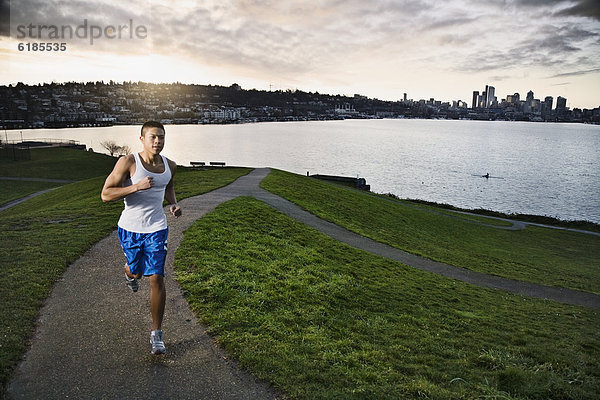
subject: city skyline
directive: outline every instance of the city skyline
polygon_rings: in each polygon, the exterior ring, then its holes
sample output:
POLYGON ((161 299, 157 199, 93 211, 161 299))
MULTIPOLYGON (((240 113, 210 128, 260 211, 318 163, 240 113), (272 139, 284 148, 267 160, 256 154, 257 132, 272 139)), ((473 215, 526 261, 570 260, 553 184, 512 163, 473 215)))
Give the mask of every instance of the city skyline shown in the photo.
POLYGON ((138 81, 230 85, 238 82, 242 87, 263 90, 298 90, 347 95, 356 93, 384 100, 400 100, 405 92, 415 99, 461 100, 471 105, 473 92, 489 82, 494 86, 496 95, 524 94, 531 90, 541 95, 567 98, 567 107, 592 109, 600 106, 600 6, 595 0, 507 1, 450 1, 442 3, 414 0, 362 2, 325 0, 310 6, 301 1, 264 2, 258 1, 130 1, 115 5, 107 1, 56 1, 24 0, 10 3, 10 31, 7 20, 8 1, 3 0, 0 36, 0 85, 22 82, 29 84, 74 81, 138 81), (24 46, 38 42, 65 43, 66 50, 35 51, 24 46))
POLYGON ((236 84, 229 86, 182 84, 161 84, 138 82, 98 82, 31 85, 20 83, 15 86, 0 86, 0 129, 54 128, 80 126, 134 125, 150 120, 158 120, 164 124, 218 124, 261 122, 314 121, 349 119, 403 118, 502 121, 600 123, 600 107, 593 109, 566 108, 566 98, 559 96, 553 109, 553 97, 547 95, 543 101, 535 98, 533 91, 529 91, 523 101, 517 92, 498 103, 493 86, 487 85, 481 95, 474 90, 474 108, 468 108, 467 103, 461 101, 443 102, 434 98, 417 100, 408 99, 405 92, 402 101, 383 101, 356 94, 350 97, 330 94, 297 91, 261 91, 254 89, 247 90, 236 84))

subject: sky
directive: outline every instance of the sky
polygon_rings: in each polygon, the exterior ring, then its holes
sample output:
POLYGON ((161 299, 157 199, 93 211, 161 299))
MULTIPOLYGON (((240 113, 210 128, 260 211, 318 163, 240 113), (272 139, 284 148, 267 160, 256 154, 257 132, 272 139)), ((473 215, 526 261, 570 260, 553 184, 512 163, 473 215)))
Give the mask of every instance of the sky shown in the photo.
POLYGON ((122 0, 118 2, 101 0, 0 0, 0 84, 102 81, 174 82, 223 85, 240 84, 244 89, 275 90, 296 90, 347 95, 359 94, 384 100, 400 100, 406 92, 409 99, 464 100, 470 105, 473 91, 492 85, 499 100, 518 92, 523 99, 529 90, 542 100, 547 96, 566 97, 568 107, 595 108, 600 106, 600 0, 323 0, 307 1, 285 0, 221 0, 217 1, 163 0, 122 0), (52 51, 31 51, 32 43, 52 43, 52 51))

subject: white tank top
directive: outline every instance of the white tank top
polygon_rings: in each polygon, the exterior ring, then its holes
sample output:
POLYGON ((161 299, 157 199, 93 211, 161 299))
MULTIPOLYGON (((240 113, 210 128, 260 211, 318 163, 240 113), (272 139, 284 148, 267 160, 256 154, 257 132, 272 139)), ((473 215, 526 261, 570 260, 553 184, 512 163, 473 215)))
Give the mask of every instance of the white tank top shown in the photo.
POLYGON ((137 183, 146 176, 153 177, 153 187, 130 194, 124 198, 125 207, 119 219, 118 226, 130 232, 145 233, 152 233, 167 228, 167 220, 163 210, 163 204, 166 187, 170 180, 172 175, 166 158, 161 155, 165 169, 163 173, 154 173, 146 170, 143 165, 138 154, 134 153, 136 165, 135 173, 130 179, 125 182, 125 186, 137 183))

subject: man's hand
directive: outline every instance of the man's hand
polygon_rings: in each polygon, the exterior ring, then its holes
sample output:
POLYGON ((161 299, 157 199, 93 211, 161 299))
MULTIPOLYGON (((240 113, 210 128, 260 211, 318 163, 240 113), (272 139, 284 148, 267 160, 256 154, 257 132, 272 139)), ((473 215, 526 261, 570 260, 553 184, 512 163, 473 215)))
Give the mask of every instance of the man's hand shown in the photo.
POLYGON ((149 176, 146 176, 140 180, 136 185, 138 190, 145 190, 150 188, 153 187, 154 183, 153 182, 153 178, 149 176))
POLYGON ((182 215, 182 212, 180 208, 177 204, 172 204, 170 207, 170 211, 172 215, 176 218, 182 215))

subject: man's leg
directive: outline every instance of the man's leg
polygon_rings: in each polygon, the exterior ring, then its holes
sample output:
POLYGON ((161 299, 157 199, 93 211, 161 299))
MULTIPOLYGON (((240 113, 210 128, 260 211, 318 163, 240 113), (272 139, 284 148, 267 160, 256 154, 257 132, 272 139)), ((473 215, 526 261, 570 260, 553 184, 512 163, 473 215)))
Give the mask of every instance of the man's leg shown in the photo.
POLYGON ((126 259, 126 263, 124 267, 126 282, 127 286, 134 292, 138 292, 139 285, 138 281, 143 275, 143 265, 140 263, 143 258, 143 249, 141 245, 141 238, 139 233, 129 232, 118 226, 118 236, 126 259))
POLYGON ((153 326, 150 338, 150 342, 152 346, 152 354, 165 354, 165 348, 163 340, 162 324, 166 300, 166 289, 164 279, 164 269, 167 252, 167 243, 168 229, 164 229, 148 236, 145 242, 146 256, 146 266, 144 275, 149 276, 150 288, 150 303, 153 326))
POLYGON ((164 314, 166 298, 166 289, 163 276, 158 274, 149 276, 150 286, 150 302, 153 325, 152 330, 161 330, 162 322, 164 314))
POLYGON ((125 273, 129 278, 136 279, 141 279, 143 275, 143 273, 141 272, 137 274, 133 274, 131 273, 129 265, 126 263, 124 267, 125 273))

